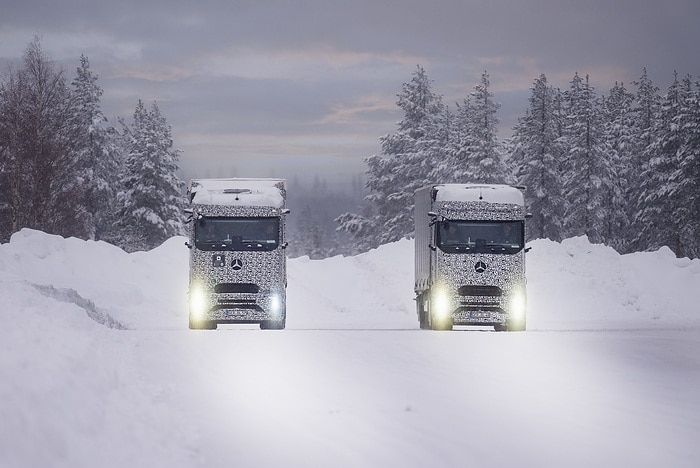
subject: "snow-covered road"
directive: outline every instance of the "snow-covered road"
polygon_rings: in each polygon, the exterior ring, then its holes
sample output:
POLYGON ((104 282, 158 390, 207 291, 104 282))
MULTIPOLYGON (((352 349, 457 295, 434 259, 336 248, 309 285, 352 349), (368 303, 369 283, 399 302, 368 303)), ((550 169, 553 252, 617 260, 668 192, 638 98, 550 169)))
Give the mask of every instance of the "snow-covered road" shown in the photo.
POLYGON ((412 243, 405 240, 356 257, 289 261, 289 327, 283 331, 263 331, 247 326, 224 326, 215 331, 191 331, 186 328, 187 253, 180 238, 172 239, 154 251, 129 255, 107 244, 59 238, 25 229, 0 248, 0 300, 4 327, 0 333, 0 466, 206 467, 211 466, 573 466, 698 467, 700 460, 696 447, 700 432, 700 260, 676 259, 667 251, 622 256, 578 237, 559 244, 537 240, 528 259, 529 332, 500 334, 486 329, 463 328, 450 332, 418 331, 412 299, 412 243))

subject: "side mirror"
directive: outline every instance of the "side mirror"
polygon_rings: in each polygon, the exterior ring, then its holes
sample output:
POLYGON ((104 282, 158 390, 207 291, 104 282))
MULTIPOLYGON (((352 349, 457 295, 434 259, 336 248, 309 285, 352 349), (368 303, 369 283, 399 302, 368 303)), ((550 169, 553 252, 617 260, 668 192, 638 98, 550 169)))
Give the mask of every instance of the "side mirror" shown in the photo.
POLYGON ((185 242, 184 244, 188 249, 192 249, 193 245, 188 242, 185 242))
POLYGON ((435 251, 436 251, 437 247, 435 245, 431 244, 428 245, 428 246, 430 250, 435 251))
POLYGON ((286 249, 288 246, 288 242, 285 242, 280 245, 280 246, 282 249, 286 249))
POLYGON ((533 217, 533 214, 528 212, 527 214, 526 212, 525 219, 529 219, 533 217))
POLYGON ((525 249, 525 253, 527 253, 533 249, 530 247, 526 247, 525 249))
POLYGON ((286 208, 285 209, 281 209, 280 212, 281 215, 286 215, 291 213, 290 209, 286 208))

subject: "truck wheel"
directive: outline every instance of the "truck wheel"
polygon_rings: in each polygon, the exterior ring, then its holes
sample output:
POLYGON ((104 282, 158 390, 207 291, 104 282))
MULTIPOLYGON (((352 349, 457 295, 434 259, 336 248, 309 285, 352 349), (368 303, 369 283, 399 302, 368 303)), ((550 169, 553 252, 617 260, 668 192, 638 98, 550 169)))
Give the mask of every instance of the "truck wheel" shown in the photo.
POLYGON ((213 330, 217 329, 217 323, 213 321, 201 321, 193 320, 190 316, 189 321, 189 329, 200 329, 213 330))
POLYGON ((423 295, 419 295, 416 299, 417 311, 420 329, 425 329, 429 328, 428 323, 426 311, 424 309, 424 302, 423 295))

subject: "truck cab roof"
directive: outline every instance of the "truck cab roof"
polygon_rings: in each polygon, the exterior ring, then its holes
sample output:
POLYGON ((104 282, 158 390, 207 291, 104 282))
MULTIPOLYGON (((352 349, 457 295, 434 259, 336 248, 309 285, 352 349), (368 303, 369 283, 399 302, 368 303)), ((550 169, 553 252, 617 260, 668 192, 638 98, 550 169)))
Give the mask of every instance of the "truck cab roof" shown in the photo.
POLYGON ((286 190, 286 183, 284 179, 258 179, 231 178, 227 179, 195 179, 190 181, 188 187, 188 194, 191 204, 206 205, 245 206, 254 206, 278 208, 283 208, 285 204, 286 190))
POLYGON ((524 206, 524 199, 521 190, 513 186, 498 184, 442 184, 434 186, 434 201, 445 201, 484 202, 489 203, 512 204, 524 206))

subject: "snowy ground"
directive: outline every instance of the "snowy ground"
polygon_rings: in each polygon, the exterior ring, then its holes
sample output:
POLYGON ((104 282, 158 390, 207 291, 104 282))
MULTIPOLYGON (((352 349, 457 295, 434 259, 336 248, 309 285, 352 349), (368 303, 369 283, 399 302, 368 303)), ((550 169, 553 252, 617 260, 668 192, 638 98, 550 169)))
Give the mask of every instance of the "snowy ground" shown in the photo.
POLYGON ((174 238, 151 252, 128 254, 106 243, 66 239, 24 229, 0 249, 0 467, 67 467, 392 466, 433 467, 441 466, 520 467, 560 466, 700 467, 700 260, 676 259, 669 250, 620 256, 612 250, 578 238, 559 243, 535 241, 528 256, 529 332, 499 334, 488 329, 460 328, 450 332, 419 331, 412 298, 413 243, 405 240, 359 256, 311 261, 303 257, 289 261, 288 326, 285 331, 263 331, 247 326, 225 326, 216 331, 188 331, 186 314, 187 254, 183 238, 174 238))

